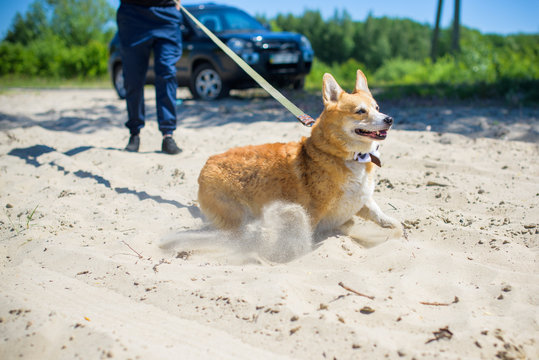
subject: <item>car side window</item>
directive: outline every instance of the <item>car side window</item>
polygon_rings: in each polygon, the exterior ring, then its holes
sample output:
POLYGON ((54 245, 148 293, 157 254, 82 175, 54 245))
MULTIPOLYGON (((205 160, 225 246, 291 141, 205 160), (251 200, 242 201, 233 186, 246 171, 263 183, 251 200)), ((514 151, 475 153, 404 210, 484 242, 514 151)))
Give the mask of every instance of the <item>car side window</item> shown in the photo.
POLYGON ((229 11, 222 14, 224 15, 228 30, 233 30, 256 29, 262 27, 258 22, 247 15, 243 13, 235 11, 229 11))
POLYGON ((217 15, 209 14, 204 14, 206 15, 201 15, 199 21, 210 30, 213 32, 221 32, 223 29, 221 22, 221 21, 217 15))

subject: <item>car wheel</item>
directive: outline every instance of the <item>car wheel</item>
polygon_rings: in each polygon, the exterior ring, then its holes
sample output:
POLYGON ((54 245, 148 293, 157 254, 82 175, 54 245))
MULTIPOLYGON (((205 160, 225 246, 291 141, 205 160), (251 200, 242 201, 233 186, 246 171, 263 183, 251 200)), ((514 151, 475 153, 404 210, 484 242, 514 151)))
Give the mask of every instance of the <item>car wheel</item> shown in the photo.
POLYGON ((193 76, 191 80, 190 89, 194 98, 198 98, 206 100, 214 100, 228 95, 229 90, 227 86, 223 81, 219 73, 209 64, 204 64, 197 67, 194 72, 193 76))
POLYGON ((126 95, 125 82, 124 84, 123 68, 121 63, 119 63, 114 66, 113 73, 113 84, 116 91, 120 99, 125 99, 126 95))
POLYGON ((305 83, 305 79, 303 76, 302 78, 296 79, 293 83, 292 85, 293 89, 298 90, 303 90, 304 88, 305 83))

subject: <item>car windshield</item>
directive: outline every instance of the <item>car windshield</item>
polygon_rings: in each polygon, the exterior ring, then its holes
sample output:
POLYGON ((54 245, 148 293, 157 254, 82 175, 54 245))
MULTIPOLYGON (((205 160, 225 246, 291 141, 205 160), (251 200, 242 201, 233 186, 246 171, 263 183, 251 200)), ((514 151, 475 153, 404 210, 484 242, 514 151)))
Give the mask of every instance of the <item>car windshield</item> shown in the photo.
POLYGON ((237 9, 229 8, 227 9, 220 9, 216 10, 206 9, 202 11, 193 11, 196 18, 204 25, 214 33, 241 32, 264 31, 268 30, 254 18, 242 11, 237 9))

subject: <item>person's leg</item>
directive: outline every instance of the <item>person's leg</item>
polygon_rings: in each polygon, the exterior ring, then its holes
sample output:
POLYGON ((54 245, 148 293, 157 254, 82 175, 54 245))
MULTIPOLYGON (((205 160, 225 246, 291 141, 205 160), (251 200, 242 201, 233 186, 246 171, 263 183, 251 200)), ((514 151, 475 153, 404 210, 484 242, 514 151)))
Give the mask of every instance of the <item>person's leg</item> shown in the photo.
POLYGON ((157 117, 159 125, 159 129, 163 135, 171 135, 176 128, 176 93, 177 89, 176 72, 176 64, 180 59, 182 52, 182 46, 181 31, 179 26, 181 21, 181 15, 178 10, 173 7, 156 9, 156 15, 169 22, 155 33, 155 40, 153 45, 154 53, 154 65, 156 77, 155 80, 156 102, 157 117))
POLYGON ((146 29, 144 25, 145 16, 144 12, 148 10, 144 7, 122 4, 117 12, 118 33, 121 45, 124 82, 126 90, 126 100, 128 116, 128 120, 125 125, 129 128, 131 135, 137 135, 145 123, 144 88, 152 42, 151 32, 146 29))
POLYGON ((123 64, 124 82, 126 89, 126 99, 128 116, 128 120, 125 125, 129 128, 131 134, 138 134, 145 124, 144 88, 147 69, 150 51, 150 47, 142 46, 136 46, 124 49, 123 64))

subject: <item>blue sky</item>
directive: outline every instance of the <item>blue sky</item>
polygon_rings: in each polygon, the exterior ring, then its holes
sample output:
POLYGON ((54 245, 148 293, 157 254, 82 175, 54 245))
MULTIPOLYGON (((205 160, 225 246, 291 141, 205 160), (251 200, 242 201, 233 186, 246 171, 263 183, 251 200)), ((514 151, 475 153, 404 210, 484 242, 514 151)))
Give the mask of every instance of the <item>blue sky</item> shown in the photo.
MULTIPOLYGON (((341 10, 346 9, 353 19, 363 21, 370 12, 376 17, 385 16, 403 18, 410 18, 422 23, 434 24, 437 0, 333 0, 329 1, 317 0, 273 0, 269 1, 237 0, 212 0, 215 2, 237 6, 252 14, 264 14, 270 18, 279 13, 292 13, 296 15, 302 14, 304 10, 320 10, 325 19, 332 16, 336 9, 341 10)), ((527 33, 539 33, 539 0, 461 0, 461 23, 484 33, 493 33, 506 34, 522 32, 527 33)), ((9 1, 1 0, 0 5, 0 39, 5 36, 14 16, 18 12, 24 13, 34 0, 25 0, 9 1)), ((450 24, 453 14, 454 0, 445 0, 442 15, 442 26, 446 27, 450 24)), ((205 1, 182 0, 184 4, 200 3, 205 1)), ((118 6, 120 0, 108 0, 114 7, 118 6)))

